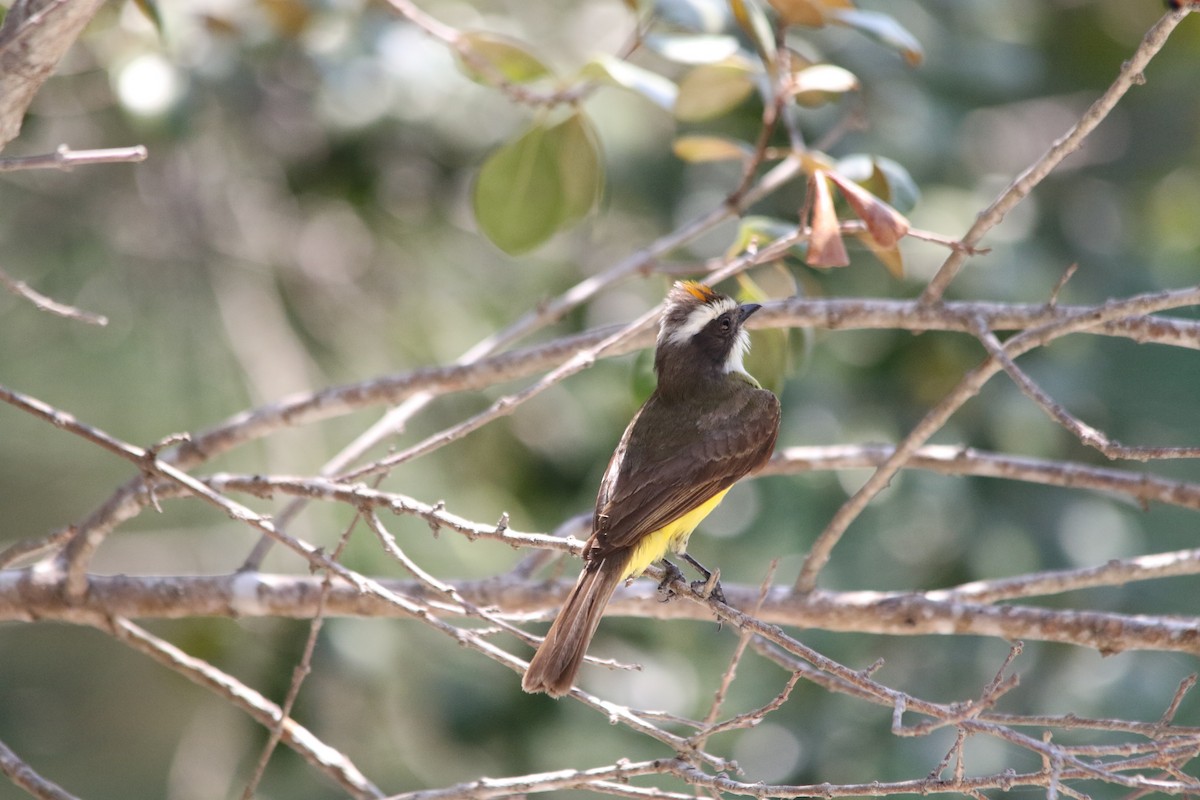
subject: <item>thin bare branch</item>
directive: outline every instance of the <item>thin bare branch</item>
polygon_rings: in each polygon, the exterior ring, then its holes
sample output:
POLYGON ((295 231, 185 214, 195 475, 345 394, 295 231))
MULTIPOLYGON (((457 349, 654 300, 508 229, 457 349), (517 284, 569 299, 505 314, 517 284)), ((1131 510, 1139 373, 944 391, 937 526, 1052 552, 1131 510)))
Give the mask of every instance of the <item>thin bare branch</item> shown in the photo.
MULTIPOLYGON (((918 448, 944 426, 951 416, 978 392, 987 381, 1003 368, 999 360, 991 356, 969 372, 909 433, 897 446, 892 456, 876 469, 863 486, 839 508, 814 543, 796 581, 795 590, 802 593, 813 589, 820 571, 830 558, 833 549, 852 523, 879 492, 883 490, 918 448)), ((1101 307, 1027 330, 1010 338, 1004 345, 1004 352, 1012 358, 1070 333, 1088 330, 1112 321, 1153 313, 1157 311, 1200 303, 1200 286, 1186 289, 1146 294, 1106 303, 1101 307)))
POLYGON ((490 86, 502 92, 514 102, 533 107, 550 107, 581 102, 597 87, 596 82, 584 80, 566 87, 557 87, 547 91, 539 91, 508 80, 492 62, 475 51, 472 47, 469 39, 457 30, 425 12, 409 0, 387 0, 394 10, 427 34, 443 43, 456 54, 479 76, 490 86))
POLYGON ((73 536, 73 530, 65 528, 43 537, 37 537, 21 540, 0 551, 0 569, 6 569, 23 560, 31 560, 40 558, 49 553, 57 551, 73 536))
MULTIPOLYGON (((915 451, 905 465, 905 469, 919 469, 946 475, 972 476, 1014 480, 1073 489, 1085 489, 1126 497, 1142 506, 1156 502, 1200 511, 1200 484, 1176 480, 1144 472, 984 451, 973 448, 947 445, 925 445, 915 451)), ((880 444, 789 447, 778 450, 759 475, 788 474, 819 471, 878 467, 894 454, 895 446, 880 444)))
MULTIPOLYGON (((1061 138, 1055 141, 1043 155, 1027 168, 981 213, 961 240, 967 248, 972 248, 1061 163, 1069 155, 1079 149, 1085 139, 1111 112, 1129 89, 1145 82, 1144 70, 1165 44, 1175 28, 1190 12, 1185 8, 1168 11, 1147 33, 1131 57, 1121 65, 1117 77, 1109 87, 1061 138)), ((949 285, 965 263, 968 254, 965 249, 951 253, 928 284, 921 296, 922 304, 938 303, 949 285)))
POLYGON ((0 741, 0 772, 15 785, 39 800, 79 800, 76 796, 68 792, 55 783, 43 777, 24 761, 2 741, 0 741))
MULTIPOLYGON (((773 588, 756 617, 765 623, 834 631, 909 636, 934 635, 971 635, 1067 643, 1104 652, 1152 650, 1200 654, 1200 618, 1124 614, 1102 611, 992 605, 972 597, 972 583, 958 589, 913 593, 815 590, 804 596, 793 596, 785 586, 773 588)), ((311 618, 317 611, 322 581, 314 577, 247 573, 221 576, 87 576, 82 599, 73 603, 64 598, 64 583, 53 571, 0 571, 0 621, 48 619, 78 623, 105 611, 144 618, 177 619, 195 616, 311 618)), ((433 610, 451 616, 468 614, 417 582, 357 577, 355 585, 335 582, 326 605, 326 615, 383 618, 415 618, 432 625, 457 641, 466 635, 462 629, 429 617, 433 610)), ((564 581, 532 585, 490 580, 452 582, 455 589, 471 605, 496 608, 495 614, 512 621, 544 619, 558 607, 570 586, 564 581)), ((661 603, 651 581, 642 581, 618 590, 606 613, 611 617, 630 616, 646 619, 711 620, 710 608, 686 603, 661 603)), ((753 608, 758 592, 757 587, 724 584, 727 601, 736 606, 753 608)), ((491 647, 484 654, 518 671, 524 662, 491 647)), ((997 581, 1002 587, 1020 578, 997 581)))
POLYGON ((160 664, 218 695, 268 728, 282 719, 282 741, 314 767, 329 777, 354 798, 379 798, 384 794, 368 780, 343 753, 325 744, 304 727, 283 715, 280 708, 256 691, 203 660, 189 655, 173 645, 121 617, 93 617, 91 624, 160 664))
POLYGON ((1159 721, 1159 726, 1163 729, 1170 727, 1181 704, 1186 695, 1196 685, 1198 677, 1196 673, 1192 673, 1181 681, 1172 700, 1163 714, 1159 721))
MULTIPOLYGON (((326 616, 326 607, 333 583, 331 574, 326 570, 322 576, 320 593, 316 612, 312 618, 300 660, 295 668, 281 710, 278 721, 272 726, 254 770, 243 792, 243 800, 252 800, 273 753, 283 736, 284 722, 289 719, 303 683, 311 671, 311 664, 317 641, 326 616)), ((360 516, 356 515, 344 529, 331 556, 332 560, 339 561, 360 516)))
POLYGON ((24 170, 43 169, 54 169, 69 171, 77 166, 119 163, 136 163, 144 161, 148 158, 148 150, 144 145, 116 148, 85 150, 73 150, 63 143, 53 153, 22 157, 0 158, 0 173, 24 170))
POLYGON ((106 326, 109 322, 105 316, 82 310, 70 305, 59 302, 38 292, 30 287, 23 281, 16 279, 0 268, 0 283, 11 293, 28 301, 36 308, 44 312, 85 323, 98 326, 106 326))
MULTIPOLYGON (((693 738, 698 747, 702 747, 709 737, 719 731, 715 725, 726 699, 728 691, 737 673, 737 668, 745 654, 752 639, 752 633, 744 631, 741 635, 718 686, 708 712, 703 720, 704 729, 693 738)), ((778 565, 778 559, 773 559, 769 565, 759 589, 758 601, 751 612, 751 616, 757 616, 772 584, 778 565)), ((793 680, 784 692, 789 693, 795 681, 793 680)))
POLYGON ((976 333, 980 341, 1024 394, 1031 399, 1051 418, 1073 435, 1082 443, 1097 450, 1110 459, 1129 459, 1142 461, 1173 458, 1200 458, 1200 447, 1161 447, 1127 446, 1113 440, 1102 431, 1081 421, 1055 400, 1029 377, 1006 353, 1003 344, 980 322, 976 333))
MULTIPOLYGON (((1023 773, 1008 770, 1004 774, 964 778, 960 780, 941 780, 922 778, 891 782, 875 781, 859 784, 772 785, 739 781, 722 774, 710 775, 681 759, 670 762, 673 773, 692 785, 734 795, 759 798, 809 797, 822 798, 864 796, 877 797, 904 794, 975 794, 986 789, 999 789, 1007 792, 1019 787, 1047 787, 1051 779, 1049 772, 1023 773)), ((1146 787, 1167 794, 1182 794, 1196 791, 1197 784, 1189 780, 1156 780, 1140 776, 1125 778, 1111 771, 1096 774, 1099 770, 1080 767, 1062 769, 1061 780, 1107 779, 1122 786, 1146 787)))
MULTIPOLYGON (((486 778, 442 788, 409 792, 390 796, 386 800, 485 800, 551 791, 593 788, 597 782, 623 781, 636 776, 666 772, 660 760, 633 763, 619 763, 614 765, 583 770, 571 769, 506 778, 486 778)), ((656 793, 654 797, 684 798, 692 800, 690 795, 656 793)))

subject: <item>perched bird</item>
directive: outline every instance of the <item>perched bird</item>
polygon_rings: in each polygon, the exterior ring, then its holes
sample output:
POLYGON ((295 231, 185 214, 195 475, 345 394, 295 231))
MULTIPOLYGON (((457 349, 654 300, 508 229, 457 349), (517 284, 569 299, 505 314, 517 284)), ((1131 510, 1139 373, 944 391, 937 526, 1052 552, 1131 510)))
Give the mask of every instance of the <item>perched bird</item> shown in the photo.
POLYGON ((780 424, 780 401, 745 371, 743 360, 750 343, 744 324, 760 305, 739 303, 698 282, 677 282, 670 290, 658 333, 655 357, 656 389, 630 422, 609 462, 598 493, 590 537, 584 549, 584 568, 524 675, 522 689, 558 697, 569 692, 608 601, 620 582, 640 575, 648 566, 672 552, 683 554, 691 531, 715 508, 736 481, 762 466, 772 454, 780 424))

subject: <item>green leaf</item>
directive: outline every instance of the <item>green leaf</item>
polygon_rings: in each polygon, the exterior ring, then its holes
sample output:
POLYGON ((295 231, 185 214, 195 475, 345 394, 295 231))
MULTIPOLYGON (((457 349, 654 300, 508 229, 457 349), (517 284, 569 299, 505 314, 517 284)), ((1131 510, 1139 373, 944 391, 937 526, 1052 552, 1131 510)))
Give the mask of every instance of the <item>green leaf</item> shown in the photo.
POLYGON ((724 137, 699 135, 680 136, 673 142, 673 152, 681 160, 694 163, 733 160, 740 160, 753 156, 754 148, 747 143, 724 137))
POLYGON ((604 178, 601 164, 598 138, 589 120, 578 111, 548 131, 546 144, 555 154, 561 187, 562 201, 561 228, 574 223, 588 214, 596 204, 603 192, 604 178))
POLYGON ((828 10, 827 15, 829 21, 854 29, 899 52, 910 66, 918 66, 924 59, 924 53, 919 41, 893 17, 880 12, 849 8, 828 10))
POLYGON ((592 60, 584 67, 582 72, 585 77, 628 89, 641 94, 668 112, 673 110, 678 92, 678 88, 673 82, 659 74, 606 54, 592 60))
POLYGON ((476 180, 473 196, 474 213, 481 230, 500 249, 511 255, 527 252, 548 239, 558 228, 562 200, 557 158, 551 148, 546 146, 547 127, 536 125, 519 138, 505 145, 490 155, 481 168, 476 180))
POLYGON ((664 58, 679 63, 693 65, 714 63, 719 62, 736 54, 740 46, 736 38, 728 35, 694 34, 651 34, 645 37, 645 44, 652 50, 664 58))
POLYGON ((700 122, 722 116, 735 108, 754 91, 753 71, 741 64, 724 63, 713 65, 702 65, 690 71, 680 83, 674 109, 675 118, 685 122, 700 122))
POLYGON ((580 112, 575 112, 559 123, 535 125, 520 137, 497 150, 482 165, 474 186, 473 203, 476 220, 482 232, 504 252, 515 255, 534 249, 561 229, 585 216, 594 206, 601 193, 603 182, 597 140, 591 125, 580 112))
MULTIPOLYGON (((488 63, 498 75, 513 83, 526 83, 551 75, 551 70, 523 44, 513 39, 489 32, 467 32, 462 34, 460 41, 463 48, 475 57, 488 63)), ((483 73, 460 51, 458 55, 460 68, 473 81, 488 84, 489 75, 483 73)))

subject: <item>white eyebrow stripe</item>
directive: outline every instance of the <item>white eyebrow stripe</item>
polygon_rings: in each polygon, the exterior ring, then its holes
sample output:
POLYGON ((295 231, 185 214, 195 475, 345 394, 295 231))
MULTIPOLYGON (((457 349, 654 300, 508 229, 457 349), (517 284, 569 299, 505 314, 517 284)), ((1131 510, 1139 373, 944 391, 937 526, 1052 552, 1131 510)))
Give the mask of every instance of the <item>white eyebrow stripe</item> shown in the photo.
MULTIPOLYGON (((699 305, 691 311, 682 325, 670 332, 667 338, 671 344, 681 344, 685 343, 702 330, 707 325, 722 314, 738 309, 738 303, 730 297, 722 297, 716 303, 699 305)), ((665 329, 662 333, 668 333, 665 329)))

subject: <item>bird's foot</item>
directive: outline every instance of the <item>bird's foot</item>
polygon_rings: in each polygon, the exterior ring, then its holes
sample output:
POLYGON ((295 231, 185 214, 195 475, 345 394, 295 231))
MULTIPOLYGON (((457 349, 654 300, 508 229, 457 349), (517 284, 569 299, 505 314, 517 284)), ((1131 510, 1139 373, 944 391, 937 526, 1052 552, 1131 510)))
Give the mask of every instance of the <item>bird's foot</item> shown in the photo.
POLYGON ((681 570, 674 563, 662 558, 664 576, 659 584, 657 590, 660 602, 667 602, 678 594, 671 586, 676 580, 686 583, 686 579, 681 570))
POLYGON ((698 580, 690 583, 691 588, 705 599, 713 598, 723 604, 727 604, 719 579, 720 575, 719 570, 709 570, 685 552, 682 557, 703 576, 705 580, 698 580))

